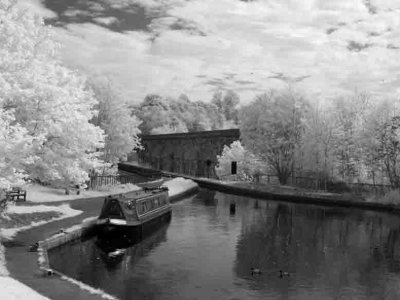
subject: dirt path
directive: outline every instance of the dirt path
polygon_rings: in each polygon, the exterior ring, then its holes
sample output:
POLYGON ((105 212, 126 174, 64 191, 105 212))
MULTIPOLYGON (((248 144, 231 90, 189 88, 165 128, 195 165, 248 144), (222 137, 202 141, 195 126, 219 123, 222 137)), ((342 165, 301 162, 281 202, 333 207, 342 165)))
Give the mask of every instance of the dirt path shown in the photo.
POLYGON ((11 242, 5 242, 4 245, 6 249, 5 254, 8 269, 11 277, 12 277, 32 288, 44 296, 54 300, 72 300, 81 300, 101 299, 100 296, 91 294, 87 291, 81 290, 77 286, 70 283, 55 276, 45 277, 40 274, 37 263, 38 255, 36 252, 28 252, 28 247, 35 242, 42 240, 52 235, 61 228, 67 228, 82 222, 85 218, 97 216, 102 206, 104 197, 85 199, 63 202, 48 202, 44 205, 59 205, 65 203, 69 203, 72 208, 84 211, 78 216, 48 223, 44 225, 20 232, 11 242))

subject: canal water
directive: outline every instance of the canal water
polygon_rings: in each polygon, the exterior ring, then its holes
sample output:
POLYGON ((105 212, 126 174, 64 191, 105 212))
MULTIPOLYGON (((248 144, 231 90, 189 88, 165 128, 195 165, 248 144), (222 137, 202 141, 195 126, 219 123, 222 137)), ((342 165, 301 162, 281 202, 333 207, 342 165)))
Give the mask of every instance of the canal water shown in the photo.
POLYGON ((171 221, 137 244, 130 246, 123 255, 111 259, 97 237, 83 242, 78 242, 53 250, 49 254, 52 267, 70 276, 124 300, 133 299, 272 299, 400 299, 400 249, 399 238, 400 216, 343 208, 328 208, 306 205, 299 205, 261 200, 218 193, 208 190, 201 190, 199 194, 174 204, 171 221), (280 269, 288 276, 280 277, 280 269), (260 269, 252 275, 251 268, 260 269), (236 207, 230 207, 233 201, 236 207))

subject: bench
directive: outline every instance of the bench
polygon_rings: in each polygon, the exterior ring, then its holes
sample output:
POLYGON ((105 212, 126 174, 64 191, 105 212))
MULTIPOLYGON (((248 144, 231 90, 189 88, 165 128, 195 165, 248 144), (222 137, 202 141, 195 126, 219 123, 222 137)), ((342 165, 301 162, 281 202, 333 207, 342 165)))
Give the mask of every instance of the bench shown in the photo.
POLYGON ((19 187, 12 187, 12 189, 7 191, 6 192, 6 199, 14 201, 16 200, 18 201, 22 199, 24 201, 26 201, 26 190, 24 190, 19 187))

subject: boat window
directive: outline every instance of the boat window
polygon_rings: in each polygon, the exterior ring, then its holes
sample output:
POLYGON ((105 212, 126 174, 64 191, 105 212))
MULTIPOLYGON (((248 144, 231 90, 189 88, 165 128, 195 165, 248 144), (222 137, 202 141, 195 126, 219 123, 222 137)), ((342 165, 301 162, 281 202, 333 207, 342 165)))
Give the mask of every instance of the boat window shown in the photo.
POLYGON ((124 219, 124 215, 121 209, 119 202, 116 200, 113 200, 109 201, 104 210, 104 212, 102 212, 102 217, 107 216, 107 217, 120 218, 124 219))
POLYGON ((138 212, 139 214, 143 214, 149 211, 160 207, 166 205, 167 202, 165 198, 163 197, 155 197, 157 198, 146 199, 139 202, 137 206, 138 206, 138 212))
POLYGON ((142 201, 141 204, 141 212, 142 214, 146 212, 147 210, 147 205, 146 201, 142 201))

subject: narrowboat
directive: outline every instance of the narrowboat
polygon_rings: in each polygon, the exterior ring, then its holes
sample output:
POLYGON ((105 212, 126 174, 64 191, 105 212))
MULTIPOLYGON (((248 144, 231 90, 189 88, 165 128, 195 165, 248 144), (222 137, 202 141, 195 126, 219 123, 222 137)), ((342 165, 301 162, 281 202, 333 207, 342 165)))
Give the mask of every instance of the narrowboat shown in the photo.
POLYGON ((159 225, 163 224, 165 221, 169 221, 171 217, 171 208, 169 200, 167 187, 160 186, 158 187, 145 187, 140 190, 131 192, 124 195, 113 196, 109 196, 105 198, 101 212, 97 222, 99 235, 103 237, 116 238, 122 237, 137 240, 142 239, 146 233, 152 230, 159 225))

